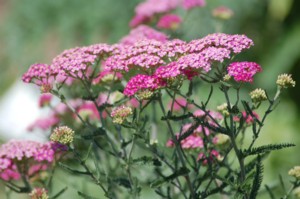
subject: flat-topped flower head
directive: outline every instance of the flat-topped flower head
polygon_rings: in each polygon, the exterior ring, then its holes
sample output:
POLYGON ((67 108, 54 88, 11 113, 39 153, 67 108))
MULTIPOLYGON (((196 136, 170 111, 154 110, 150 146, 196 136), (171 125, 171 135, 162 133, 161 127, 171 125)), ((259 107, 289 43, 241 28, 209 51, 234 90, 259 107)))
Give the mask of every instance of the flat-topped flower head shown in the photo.
POLYGON ((52 161, 54 157, 54 152, 50 145, 46 143, 45 144, 33 141, 16 140, 12 140, 0 146, 0 157, 5 157, 12 160, 16 161, 20 161, 24 159, 31 159, 31 158, 39 162, 44 160, 49 162, 53 162, 52 161), (43 154, 40 153, 42 152, 43 154))
POLYGON ((175 14, 166 14, 161 17, 157 23, 157 27, 163 29, 167 29, 176 30, 178 28, 182 21, 181 17, 175 14))
POLYGON ((292 80, 291 74, 282 74, 280 75, 279 75, 277 80, 276 83, 276 84, 282 88, 295 87, 296 83, 293 79, 292 80))
POLYGON ((233 77, 235 81, 240 82, 252 82, 255 74, 262 71, 262 70, 261 66, 254 62, 234 62, 230 64, 227 69, 229 75, 233 77))
POLYGON ((30 199, 47 199, 49 198, 47 190, 46 190, 43 188, 34 188, 30 194, 29 193, 30 199))
POLYGON ((111 112, 111 116, 113 119, 113 123, 122 124, 124 121, 128 116, 133 114, 131 107, 128 107, 123 105, 121 106, 116 108, 111 112))
POLYGON ((132 96, 136 94, 138 94, 138 92, 149 91, 154 91, 160 88, 165 85, 164 82, 162 82, 157 78, 154 76, 143 75, 139 74, 131 78, 127 84, 124 90, 124 95, 128 96, 132 96))
POLYGON ((205 0, 183 0, 183 5, 182 5, 184 9, 189 10, 196 7, 204 7, 206 4, 205 0))
POLYGON ((149 39, 152 40, 156 40, 162 42, 166 42, 168 38, 168 37, 165 33, 161 32, 158 31, 148 26, 144 25, 141 25, 131 30, 129 34, 121 39, 120 43, 126 45, 131 45, 137 42, 137 41, 149 39))
POLYGON ((66 145, 71 144, 73 141, 75 132, 74 134, 74 131, 72 129, 66 126, 62 126, 55 128, 52 133, 50 137, 51 141, 60 143, 66 145))
POLYGON ((251 92, 250 91, 250 96, 253 103, 257 103, 267 100, 267 98, 265 90, 261 89, 262 88, 258 88, 256 89, 251 92))
POLYGON ((83 77, 83 72, 84 74, 87 70, 89 65, 91 65, 95 63, 97 56, 89 53, 86 50, 88 49, 85 47, 78 47, 70 49, 64 51, 53 59, 51 67, 52 70, 57 72, 58 73, 67 77, 69 76, 74 78, 78 78, 83 77))
POLYGON ((137 5, 137 6, 135 9, 135 14, 136 14, 132 20, 131 19, 130 26, 133 27, 134 27, 140 24, 147 22, 156 15, 159 14, 166 13, 174 9, 180 4, 180 0, 147 0, 143 2, 137 5))
POLYGON ((222 33, 212 33, 214 34, 210 34, 203 38, 194 40, 190 42, 189 42, 188 46, 189 48, 189 52, 199 52, 206 48, 210 46, 226 48, 235 54, 237 54, 241 52, 246 49, 248 49, 252 46, 254 45, 252 40, 247 37, 244 35, 239 35, 237 34, 233 35, 222 33))
POLYGON ((54 79, 57 74, 52 70, 50 65, 46 64, 40 64, 39 63, 31 65, 27 72, 24 74, 23 74, 22 78, 23 82, 28 83, 32 83, 37 85, 40 86, 41 92, 43 93, 47 93, 51 91, 52 90, 52 86, 54 82, 54 79))

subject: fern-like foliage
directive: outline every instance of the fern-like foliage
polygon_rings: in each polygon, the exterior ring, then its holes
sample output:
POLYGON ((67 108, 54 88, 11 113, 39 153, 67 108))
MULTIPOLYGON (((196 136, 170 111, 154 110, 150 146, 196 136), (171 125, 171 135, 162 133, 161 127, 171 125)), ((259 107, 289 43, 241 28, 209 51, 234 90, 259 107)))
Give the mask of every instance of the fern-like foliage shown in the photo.
POLYGON ((288 143, 282 143, 280 144, 273 144, 265 145, 258 147, 250 149, 244 150, 243 153, 244 157, 246 157, 252 155, 257 155, 270 152, 274 150, 279 150, 285 148, 294 147, 295 145, 296 144, 288 143))
POLYGON ((261 185, 263 177, 263 167, 260 155, 258 155, 257 160, 255 175, 253 180, 252 187, 250 194, 250 198, 252 199, 256 198, 256 197, 261 185))

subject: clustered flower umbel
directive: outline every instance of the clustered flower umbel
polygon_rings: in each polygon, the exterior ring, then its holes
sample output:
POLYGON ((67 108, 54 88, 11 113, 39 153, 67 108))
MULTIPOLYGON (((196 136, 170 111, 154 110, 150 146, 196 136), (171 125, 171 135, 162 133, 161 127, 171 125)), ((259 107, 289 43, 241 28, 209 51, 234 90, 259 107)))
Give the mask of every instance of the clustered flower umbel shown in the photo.
POLYGON ((128 107, 123 105, 121 106, 120 106, 116 108, 111 112, 111 116, 113 119, 113 123, 122 124, 127 117, 133 113, 131 107, 128 107))
POLYGON ((22 173, 27 176, 31 171, 31 175, 46 167, 41 166, 44 164, 46 166, 54 161, 55 151, 53 148, 53 144, 50 142, 45 143, 41 143, 33 141, 16 140, 12 140, 0 146, 0 178, 4 180, 8 181, 12 179, 16 180, 20 179, 21 174, 17 167, 23 164, 27 164, 28 169, 27 173, 22 173), (31 168, 36 167, 33 169, 31 168))
POLYGON ((251 92, 250 91, 250 95, 252 102, 257 103, 267 100, 267 98, 265 90, 261 89, 262 88, 258 88, 256 89, 251 92))
POLYGON ((279 75, 277 80, 276 83, 276 84, 282 88, 295 87, 296 83, 293 79, 292 80, 291 74, 282 74, 280 75, 279 75))
POLYGON ((155 17, 160 15, 163 14, 169 13, 177 8, 183 7, 185 10, 189 10, 196 7, 202 7, 206 4, 205 0, 145 0, 145 1, 137 5, 135 9, 135 15, 131 21, 130 24, 131 27, 136 27, 136 26, 144 23, 148 23, 150 21, 155 17))
POLYGON ((66 126, 62 126, 55 128, 52 133, 50 137, 50 140, 54 142, 57 142, 62 144, 67 145, 72 143, 74 138, 74 131, 70 128, 66 126))
MULTIPOLYGON (((149 94, 168 86, 177 79, 191 79, 201 73, 207 73, 212 70, 214 62, 223 62, 253 45, 253 41, 244 35, 232 35, 221 33, 215 33, 202 38, 187 42, 178 39, 162 41, 159 39, 146 39, 135 41, 127 40, 123 40, 125 44, 108 45, 106 44, 97 44, 86 47, 79 47, 67 50, 56 57, 50 65, 42 64, 33 64, 23 76, 23 81, 27 83, 31 82, 41 86, 47 85, 51 89, 56 82, 64 83, 65 81, 75 79, 91 79, 90 75, 94 69, 94 63, 98 60, 102 61, 101 67, 104 67, 99 71, 105 71, 105 74, 126 73, 132 70, 138 71, 138 75, 131 77, 124 90, 124 95, 130 97, 145 92, 149 94)), ((235 81, 242 82, 251 82, 254 75, 262 70, 260 66, 253 62, 234 62, 227 67, 228 75, 233 77, 235 81)), ((100 82, 96 76, 94 83, 100 82)), ((149 37, 147 34, 141 37, 149 37)), ((144 27, 142 29, 150 30, 144 27)), ((118 77, 122 78, 120 74, 118 77)))
POLYGON ((30 194, 29 193, 30 199, 48 199, 49 197, 47 192, 48 191, 43 188, 34 188, 30 194))
POLYGON ((294 168, 290 169, 288 173, 289 175, 294 177, 298 180, 300 180, 300 166, 295 166, 294 168))

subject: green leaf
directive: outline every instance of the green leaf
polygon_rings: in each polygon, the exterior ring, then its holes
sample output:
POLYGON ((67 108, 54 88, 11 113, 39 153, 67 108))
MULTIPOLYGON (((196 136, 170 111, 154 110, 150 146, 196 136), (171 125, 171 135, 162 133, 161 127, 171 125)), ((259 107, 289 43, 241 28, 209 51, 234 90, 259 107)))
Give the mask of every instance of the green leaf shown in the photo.
POLYGON ((263 177, 263 167, 261 159, 262 158, 258 155, 257 159, 256 170, 252 185, 252 188, 250 194, 250 198, 256 198, 257 195, 261 185, 263 177))
POLYGON ((90 175, 90 173, 85 171, 80 171, 73 169, 70 167, 60 162, 57 164, 62 168, 74 174, 79 174, 83 175, 81 174, 86 175, 90 175))
POLYGON ((252 150, 244 150, 243 153, 245 157, 248 156, 252 155, 256 155, 264 153, 267 153, 274 150, 279 150, 284 148, 293 147, 295 146, 295 144, 289 143, 283 143, 281 144, 271 144, 262 146, 255 148, 250 149, 252 150))
POLYGON ((78 195, 85 199, 98 199, 98 198, 90 196, 87 195, 79 191, 78 192, 77 191, 78 195))
POLYGON ((165 179, 159 179, 150 184, 150 187, 153 188, 157 188, 161 186, 165 183, 167 183, 180 176, 184 176, 188 174, 190 172, 188 168, 184 167, 181 168, 174 173, 166 177, 163 178, 165 179))
POLYGON ((48 198, 51 199, 56 199, 57 198, 65 192, 68 188, 69 187, 66 187, 64 188, 56 194, 53 196, 48 198))
POLYGON ((124 187, 128 189, 132 189, 130 188, 132 187, 130 181, 126 178, 125 178, 119 177, 121 178, 116 178, 112 180, 117 183, 119 185, 124 187))
POLYGON ((142 165, 151 164, 155 166, 160 166, 163 164, 156 158, 155 158, 147 156, 142 156, 142 157, 134 159, 131 161, 135 164, 139 164, 142 165))

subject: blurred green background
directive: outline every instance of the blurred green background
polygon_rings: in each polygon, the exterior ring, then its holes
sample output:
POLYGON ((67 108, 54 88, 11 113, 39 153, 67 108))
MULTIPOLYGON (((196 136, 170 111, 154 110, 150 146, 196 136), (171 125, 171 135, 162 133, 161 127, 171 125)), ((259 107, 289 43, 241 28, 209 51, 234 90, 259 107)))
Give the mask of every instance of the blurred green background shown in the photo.
MULTIPOLYGON (((50 63, 53 57, 58 54, 64 49, 101 42, 116 43, 130 31, 128 24, 134 13, 134 8, 141 0, 91 0, 87 1, 79 0, 29 0, 25 1, 15 0, 0 0, 0 104, 1 99, 16 81, 21 82, 20 78, 30 65, 37 62, 50 63)), ((216 31, 216 27, 222 27, 223 32, 245 34, 254 40, 255 46, 238 58, 242 60, 256 61, 262 65, 264 72, 258 75, 252 88, 257 85, 274 93, 276 89, 275 83, 278 73, 292 73, 295 80, 300 83, 300 65, 300 0, 207 0, 207 7, 192 10, 181 27, 183 33, 182 38, 188 40, 199 38, 216 31), (226 22, 221 22, 213 18, 211 14, 212 9, 223 4, 234 11, 234 17, 226 22)), ((289 169, 295 165, 300 165, 300 158, 297 153, 300 149, 300 91, 297 86, 283 94, 282 101, 279 107, 268 119, 260 139, 260 143, 292 142, 296 144, 295 148, 274 152, 265 163, 265 173, 264 183, 277 182, 279 173, 286 177, 289 169)), ((72 193, 72 188, 68 190, 69 198, 76 198, 72 193)), ((185 12, 179 9, 178 13, 185 12)), ((2 185, 1 191, 5 190, 2 185)), ((83 186, 83 189, 90 189, 83 186)), ((72 182, 76 184, 81 182, 72 182)))

